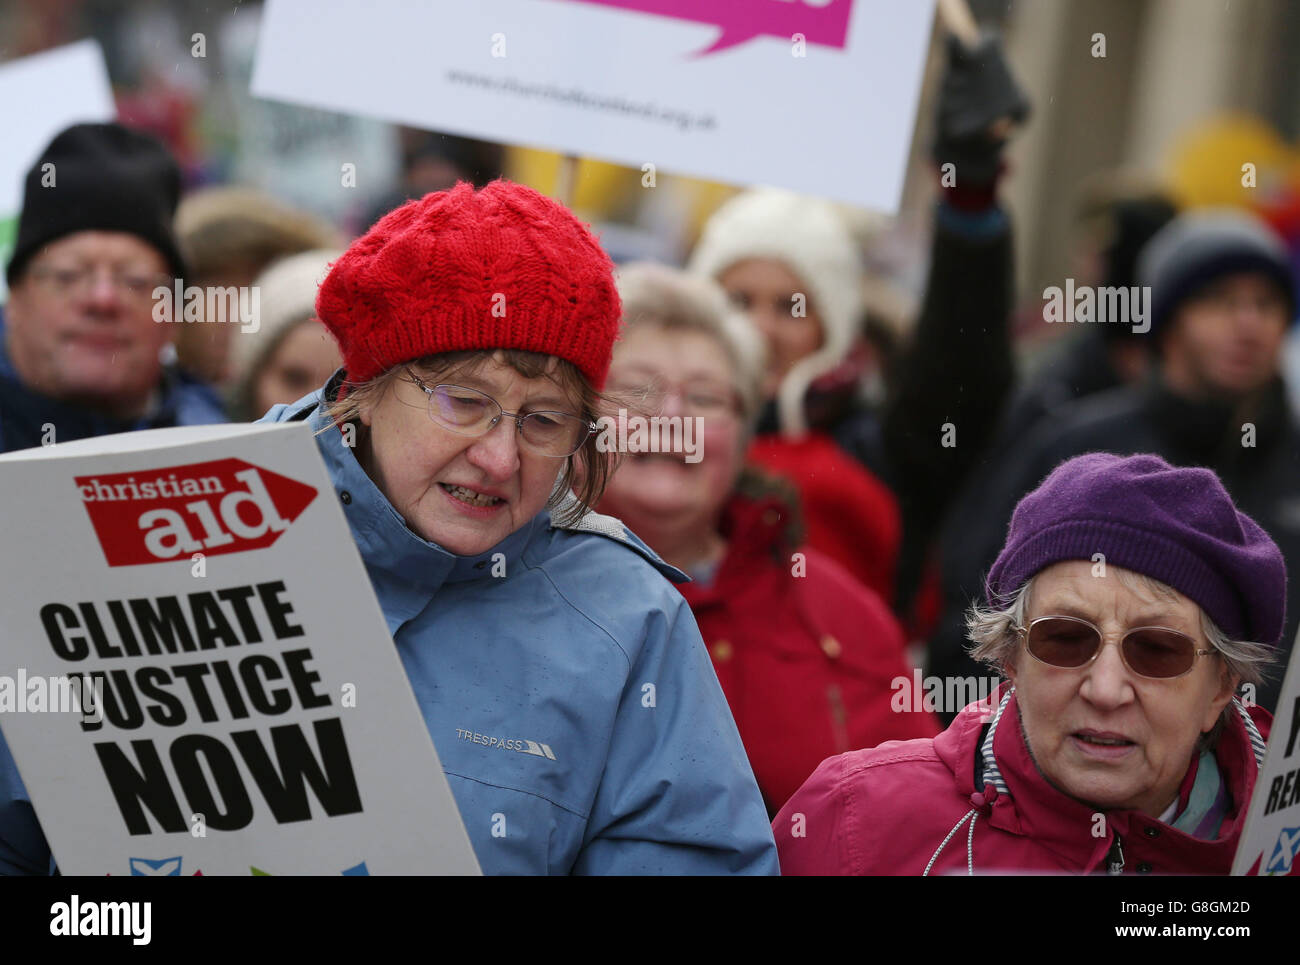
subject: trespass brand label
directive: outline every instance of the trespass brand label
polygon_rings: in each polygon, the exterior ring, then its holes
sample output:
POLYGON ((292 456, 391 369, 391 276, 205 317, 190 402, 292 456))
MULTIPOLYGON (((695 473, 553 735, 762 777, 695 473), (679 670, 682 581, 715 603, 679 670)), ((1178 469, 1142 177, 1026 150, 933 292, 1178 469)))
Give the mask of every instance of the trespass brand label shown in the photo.
POLYGON ((109 566, 127 566, 170 561, 197 553, 216 555, 270 547, 316 496, 316 488, 235 458, 156 469, 73 477, 109 566))

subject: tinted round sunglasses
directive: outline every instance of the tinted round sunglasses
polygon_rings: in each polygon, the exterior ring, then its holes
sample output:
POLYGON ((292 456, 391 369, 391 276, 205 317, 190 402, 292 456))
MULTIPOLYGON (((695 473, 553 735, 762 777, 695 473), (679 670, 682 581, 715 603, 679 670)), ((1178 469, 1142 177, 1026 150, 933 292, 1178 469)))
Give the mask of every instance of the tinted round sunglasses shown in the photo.
MULTIPOLYGON (((1024 639, 1026 648, 1030 655, 1041 662, 1057 668, 1077 669, 1094 661, 1100 654, 1104 638, 1101 630, 1091 623, 1080 618, 1064 616, 1044 616, 1031 621, 1027 627, 1015 626, 1015 631, 1024 639)), ((1170 679, 1182 676, 1191 671, 1198 657, 1213 653, 1213 649, 1198 649, 1195 640, 1185 633, 1164 627, 1140 627, 1129 630, 1122 638, 1119 647, 1122 661, 1131 672, 1142 677, 1157 679, 1170 679)))

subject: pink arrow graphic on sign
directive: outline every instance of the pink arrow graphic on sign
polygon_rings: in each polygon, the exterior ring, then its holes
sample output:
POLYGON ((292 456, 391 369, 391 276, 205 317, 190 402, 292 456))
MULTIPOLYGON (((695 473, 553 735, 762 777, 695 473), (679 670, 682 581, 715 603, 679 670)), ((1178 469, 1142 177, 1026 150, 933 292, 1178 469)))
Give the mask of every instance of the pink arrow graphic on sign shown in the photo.
POLYGON ((673 19, 718 26, 722 31, 710 46, 692 56, 702 56, 734 46, 757 37, 768 36, 788 41, 796 33, 802 34, 807 42, 840 49, 845 47, 849 20, 854 0, 718 0, 565 0, 660 16, 673 19))

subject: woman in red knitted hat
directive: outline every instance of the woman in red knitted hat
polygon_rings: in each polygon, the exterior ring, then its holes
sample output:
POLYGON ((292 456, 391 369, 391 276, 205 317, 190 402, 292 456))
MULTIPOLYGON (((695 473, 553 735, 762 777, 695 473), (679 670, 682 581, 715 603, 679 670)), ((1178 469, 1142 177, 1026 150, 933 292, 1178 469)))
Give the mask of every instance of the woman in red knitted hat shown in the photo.
POLYGON ((589 231, 559 204, 525 187, 498 179, 477 192, 467 183, 407 204, 384 217, 337 260, 320 288, 316 313, 338 340, 345 364, 317 394, 267 413, 270 421, 309 419, 482 867, 487 873, 775 873, 777 859, 764 805, 690 610, 670 582, 686 579, 613 518, 590 513, 613 467, 597 430, 598 409, 621 312, 611 263, 589 231))

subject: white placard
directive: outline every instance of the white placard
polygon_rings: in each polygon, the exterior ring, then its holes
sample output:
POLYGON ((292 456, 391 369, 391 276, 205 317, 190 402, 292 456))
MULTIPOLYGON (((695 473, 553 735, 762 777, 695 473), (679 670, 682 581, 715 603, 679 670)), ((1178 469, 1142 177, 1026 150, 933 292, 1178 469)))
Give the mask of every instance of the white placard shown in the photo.
MULTIPOLYGON (((0 268, 7 264, 22 205, 25 174, 56 134, 74 123, 111 121, 117 115, 102 51, 95 40, 85 40, 0 65, 0 129, 3 133, 4 150, 0 150, 0 268)), ((0 272, 0 303, 4 300, 8 289, 0 272)))
POLYGON ((305 424, 160 429, 26 450, 0 457, 0 524, 11 561, 21 550, 22 562, 0 585, 0 723, 61 872, 75 874, 477 874, 479 869, 447 781, 310 431, 305 424), (58 691, 68 676, 97 685, 58 691))
POLYGON ((56 133, 75 123, 112 121, 116 114, 109 78, 100 47, 93 39, 78 42, 0 65, 0 128, 4 133, 4 150, 0 152, 0 219, 17 214, 22 206, 24 176, 56 133))
POLYGON ((1233 864, 1232 874, 1300 875, 1300 660, 1294 655, 1300 653, 1294 647, 1269 736, 1267 753, 1254 790, 1247 819, 1233 864))
POLYGON ((493 140, 552 149, 645 168, 744 184, 769 184, 890 212, 896 211, 902 187, 933 13, 933 0, 442 0, 322 4, 306 0, 267 0, 251 86, 256 95, 493 140))

